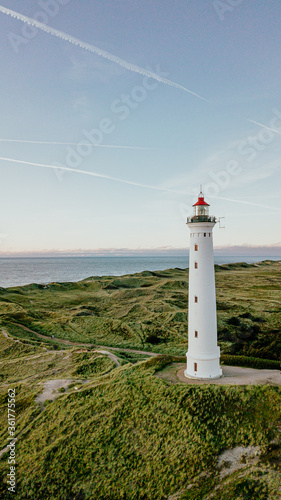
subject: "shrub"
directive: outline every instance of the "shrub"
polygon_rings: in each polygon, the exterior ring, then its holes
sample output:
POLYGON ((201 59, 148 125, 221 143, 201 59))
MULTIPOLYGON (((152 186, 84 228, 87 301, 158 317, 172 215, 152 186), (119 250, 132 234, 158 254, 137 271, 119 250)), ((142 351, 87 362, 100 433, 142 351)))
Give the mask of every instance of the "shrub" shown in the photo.
POLYGON ((234 366, 241 366, 254 368, 259 369, 279 369, 280 365, 279 361, 264 359, 245 356, 223 355, 222 354, 221 359, 222 364, 234 366))
POLYGON ((186 357, 184 356, 163 355, 162 355, 152 357, 146 362, 145 366, 148 367, 153 367, 155 371, 159 371, 169 364, 174 363, 182 363, 186 362, 186 357))
POLYGON ((241 322, 239 318, 234 316, 230 318, 227 321, 228 324, 236 326, 240 325, 241 322))
POLYGON ((154 344, 158 344, 166 341, 162 338, 154 334, 150 334, 150 336, 149 334, 145 340, 146 343, 154 344))

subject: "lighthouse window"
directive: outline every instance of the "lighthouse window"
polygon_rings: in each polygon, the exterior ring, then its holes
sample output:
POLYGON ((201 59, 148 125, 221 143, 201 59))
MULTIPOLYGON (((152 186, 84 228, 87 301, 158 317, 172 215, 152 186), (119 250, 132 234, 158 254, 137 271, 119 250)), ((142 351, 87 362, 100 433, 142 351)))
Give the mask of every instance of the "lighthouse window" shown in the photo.
POLYGON ((197 372, 197 363, 194 363, 194 371, 197 372))
POLYGON ((206 233, 204 233, 204 237, 206 237, 206 233))
POLYGON ((195 244, 194 248, 196 252, 197 250, 198 252, 198 244, 195 244))
POLYGON ((211 237, 211 233, 209 233, 209 237, 211 237))
POLYGON ((198 331, 195 330, 195 338, 198 338, 198 331))
POLYGON ((198 298, 199 297, 195 296, 195 303, 198 303, 198 298))
POLYGON ((195 269, 198 269, 198 263, 196 262, 194 263, 195 269))

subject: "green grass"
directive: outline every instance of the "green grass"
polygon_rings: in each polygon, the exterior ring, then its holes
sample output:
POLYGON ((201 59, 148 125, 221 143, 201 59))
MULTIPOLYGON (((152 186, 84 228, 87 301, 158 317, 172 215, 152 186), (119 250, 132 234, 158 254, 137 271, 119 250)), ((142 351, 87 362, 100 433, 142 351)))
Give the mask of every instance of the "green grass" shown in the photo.
MULTIPOLYGON (((17 398, 17 410, 16 417, 17 415, 16 423, 17 433, 21 432, 34 418, 40 414, 40 409, 34 400, 39 391, 35 384, 20 383, 18 384, 13 384, 12 388, 16 390, 17 398)), ((2 448, 8 443, 7 438, 7 414, 8 392, 8 386, 1 386, 0 391, 0 405, 2 410, 0 414, 0 447, 2 448)))
POLYGON ((142 361, 148 358, 148 356, 146 355, 130 352, 128 352, 120 350, 121 351, 114 351, 115 355, 117 355, 118 359, 124 363, 122 364, 130 363, 134 364, 140 361, 142 361))
POLYGON ((0 371, 1 380, 0 389, 0 406, 3 410, 0 414, 0 446, 3 446, 7 440, 7 396, 9 388, 15 388, 16 392, 17 432, 20 432, 32 418, 40 412, 40 409, 33 399, 42 391, 44 381, 50 379, 86 379, 89 377, 93 379, 103 375, 114 369, 115 365, 113 361, 106 356, 90 351, 83 352, 73 348, 61 351, 46 350, 40 346, 30 346, 8 339, 2 334, 0 334, 0 360, 1 358, 0 371))
POLYGON ((238 356, 228 355, 226 354, 221 356, 221 364, 233 366, 242 366, 251 368, 262 369, 267 369, 278 370, 280 367, 280 362, 276 360, 270 360, 257 358, 246 356, 242 356, 236 355, 238 356))
MULTIPOLYGON (((14 336, 35 343, 52 345, 56 349, 63 347, 50 337, 91 344, 148 350, 165 354, 184 355, 187 349, 187 306, 188 270, 173 269, 159 272, 147 272, 119 277, 95 277, 76 283, 55 283, 48 285, 34 285, 0 290, 0 323, 14 336), (34 331, 49 337, 49 341, 23 329, 18 325, 23 325, 34 331)), ((281 358, 281 263, 267 261, 257 264, 229 264, 216 267, 217 306, 218 314, 218 333, 223 353, 276 360, 281 358)))
MULTIPOLYGON (((168 495, 186 488, 201 471, 213 471, 217 456, 222 450, 239 445, 259 445, 265 449, 276 434, 276 423, 280 416, 281 395, 277 388, 265 386, 247 387, 192 386, 176 385, 168 387, 153 374, 158 367, 156 360, 152 366, 151 362, 122 367, 99 379, 78 392, 61 395, 59 399, 47 405, 45 411, 31 423, 17 444, 17 462, 18 494, 12 498, 53 499, 79 498, 125 499, 166 499, 168 495)), ((6 471, 6 456, 1 462, 2 474, 6 471)), ((3 495, 5 484, 0 491, 3 495)))
MULTIPOLYGON (((0 498, 14 499, 83 500, 97 498, 112 500, 163 500, 178 492, 178 499, 202 500, 212 493, 214 500, 236 499, 275 500, 280 479, 281 445, 280 441, 281 397, 279 388, 271 386, 232 386, 169 384, 155 375, 169 364, 185 362, 187 346, 187 302, 188 274, 186 270, 177 269, 158 272, 147 272, 121 277, 90 278, 81 282, 19 287, 0 291, 0 326, 19 343, 0 335, 0 399, 3 410, 0 414, 0 447, 7 445, 7 393, 9 386, 16 389, 17 432, 24 431, 16 443, 17 459, 17 493, 9 496, 6 483, 7 453, 0 460, 0 498), (263 452, 258 464, 220 480, 216 466, 218 456, 222 451, 240 445, 259 445, 263 452), (66 392, 60 391, 56 400, 46 402, 43 410, 35 401, 45 381, 56 378, 74 380, 66 392), (118 369, 108 356, 94 352, 96 344, 121 348, 116 354, 123 364, 118 369), (123 347, 162 353, 162 356, 146 359, 142 354, 124 352, 123 347), (63 340, 77 342, 77 346, 64 344, 63 340), (78 347, 80 342, 91 345, 78 347)), ((257 265, 240 264, 216 266, 216 275, 219 339, 223 353, 222 360, 231 364, 269 368, 278 367, 281 349, 281 263, 264 262, 257 265)))
POLYGON ((202 500, 206 498, 208 494, 212 493, 212 499, 217 500, 271 500, 279 498, 278 485, 278 475, 270 473, 260 468, 249 467, 246 472, 235 473, 222 482, 219 481, 217 476, 213 474, 208 475, 201 478, 185 493, 180 498, 180 500, 202 500))

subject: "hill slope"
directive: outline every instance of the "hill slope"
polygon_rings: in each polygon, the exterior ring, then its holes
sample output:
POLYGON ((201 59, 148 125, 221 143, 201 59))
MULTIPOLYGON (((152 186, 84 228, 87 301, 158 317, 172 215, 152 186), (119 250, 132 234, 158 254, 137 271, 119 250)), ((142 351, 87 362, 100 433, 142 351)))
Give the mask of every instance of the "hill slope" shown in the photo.
MULTIPOLYGON (((1 472, 0 497, 17 499, 83 500, 97 498, 108 500, 130 499, 165 500, 236 499, 274 500, 280 497, 281 444, 280 440, 281 396, 279 388, 272 386, 230 386, 169 384, 155 374, 174 359, 168 356, 150 357, 137 353, 116 351, 113 359, 102 350, 96 348, 97 344, 135 348, 150 351, 182 354, 186 352, 187 271, 177 269, 154 273, 144 272, 133 276, 92 278, 76 283, 37 285, 0 290, 1 329, 9 334, 0 334, 0 396, 2 411, 0 417, 0 468, 1 472), (16 481, 16 493, 7 493, 8 451, 7 407, 9 387, 16 390, 16 481), (233 470, 226 459, 218 469, 218 460, 223 451, 247 446, 239 461, 239 469, 233 470), (57 391, 43 403, 44 386, 56 380, 57 391), (78 342, 89 343, 79 347, 78 342)), ((224 351, 274 359, 280 357, 280 286, 281 264, 268 262, 257 265, 237 265, 219 266, 216 270, 219 333, 224 351)))
MULTIPOLYGON (((92 277, 77 283, 54 283, 47 285, 33 285, 0 290, 0 325, 4 326, 8 332, 17 337, 38 341, 38 337, 25 331, 17 325, 23 325, 34 331, 42 334, 72 341, 131 348, 184 355, 187 347, 187 306, 188 274, 187 270, 174 269, 160 272, 147 272, 119 277, 92 277)), ((217 306, 218 314, 218 333, 222 352, 279 360, 281 355, 281 263, 268 261, 257 264, 230 264, 216 267, 217 306)))
MULTIPOLYGON (((277 422, 280 418, 281 395, 277 388, 268 386, 246 387, 236 387, 167 385, 153 374, 161 365, 160 358, 154 358, 134 366, 128 364, 113 370, 107 375, 95 377, 85 385, 61 396, 47 406, 43 413, 36 412, 36 403, 32 403, 32 389, 25 388, 30 407, 34 407, 23 433, 16 444, 17 462, 17 494, 10 497, 20 499, 29 498, 33 500, 45 498, 52 500, 102 498, 106 500, 123 499, 149 499, 161 500, 178 491, 182 492, 179 498, 202 498, 201 493, 211 491, 218 485, 221 496, 224 489, 236 484, 240 477, 233 476, 231 483, 220 481, 216 466, 219 454, 224 450, 239 445, 250 445, 261 446, 268 460, 269 445, 273 438, 280 435, 277 431, 277 422), (190 484, 194 485, 192 490, 186 489, 190 484)), ((244 481, 258 491, 266 491, 268 496, 242 497, 243 498, 277 498, 279 476, 278 471, 260 461, 254 466, 248 465, 244 481)), ((7 472, 7 452, 0 461, 3 477, 7 472)), ((0 491, 4 498, 7 487, 3 482, 0 491)), ((280 460, 280 441, 278 441, 277 452, 280 460)), ((18 385, 15 392, 24 390, 18 385)))

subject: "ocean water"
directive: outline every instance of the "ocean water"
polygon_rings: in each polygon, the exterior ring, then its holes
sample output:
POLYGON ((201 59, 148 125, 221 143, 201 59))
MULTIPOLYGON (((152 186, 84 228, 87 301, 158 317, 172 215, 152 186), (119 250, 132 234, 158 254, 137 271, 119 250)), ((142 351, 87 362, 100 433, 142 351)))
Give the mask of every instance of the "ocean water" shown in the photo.
MULTIPOLYGON (((178 267, 179 268, 188 268, 188 255, 183 257, 159 256, 147 257, 140 256, 104 257, 65 257, 43 258, 0 258, 0 287, 6 287, 19 286, 32 283, 71 282, 78 281, 93 276, 116 276, 141 272, 145 270, 154 271, 178 267)), ((221 264, 235 262, 243 262, 252 263, 264 260, 268 257, 234 256, 215 256, 215 264, 221 264)), ((267 259, 280 260, 280 257, 271 257, 267 259)))

